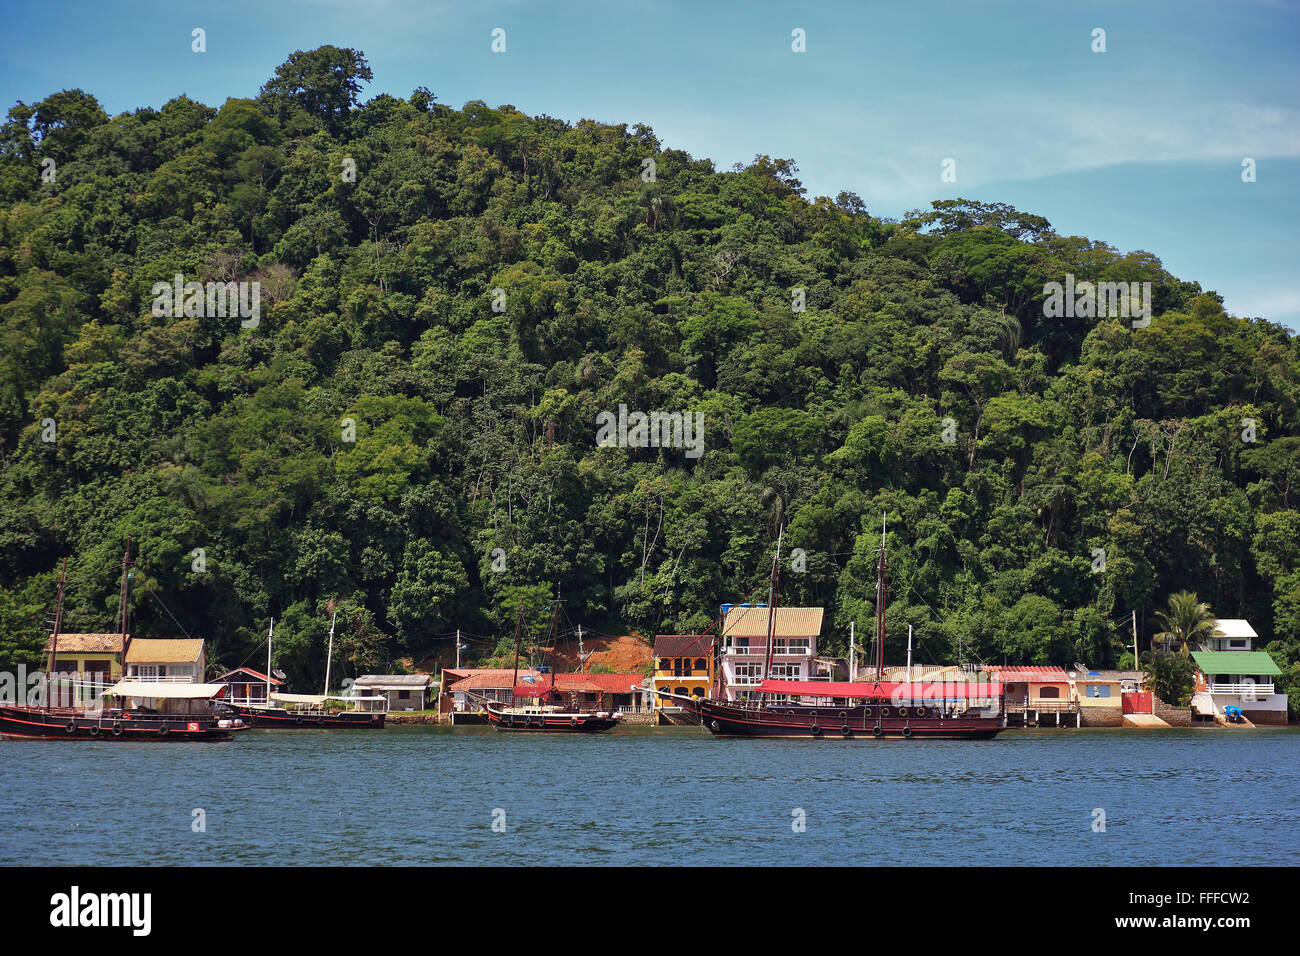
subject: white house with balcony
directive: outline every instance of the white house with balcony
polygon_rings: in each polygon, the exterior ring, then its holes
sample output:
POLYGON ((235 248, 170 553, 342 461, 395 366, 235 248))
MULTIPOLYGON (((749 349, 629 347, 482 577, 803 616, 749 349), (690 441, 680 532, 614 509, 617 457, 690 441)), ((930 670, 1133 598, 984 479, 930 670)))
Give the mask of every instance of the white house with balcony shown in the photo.
POLYGON ((127 645, 124 661, 124 680, 141 682, 203 683, 206 665, 205 654, 205 642, 200 639, 131 639, 127 645))
POLYGON ((1287 694, 1276 691, 1275 678, 1281 675, 1280 669, 1267 653, 1253 649, 1253 643, 1258 636, 1244 619, 1222 619, 1217 622, 1215 634, 1205 642, 1210 649, 1193 652, 1192 657, 1198 669, 1196 692, 1192 701, 1192 708, 1204 717, 1222 717, 1227 706, 1237 706, 1253 724, 1282 725, 1287 724, 1288 706, 1287 694))
POLYGON ((771 668, 764 673, 771 613, 767 606, 733 606, 725 609, 721 630, 721 672, 723 696, 727 700, 743 700, 765 678, 797 680, 829 680, 832 676, 828 663, 817 659, 817 644, 825 609, 818 607, 778 607, 775 612, 771 668))

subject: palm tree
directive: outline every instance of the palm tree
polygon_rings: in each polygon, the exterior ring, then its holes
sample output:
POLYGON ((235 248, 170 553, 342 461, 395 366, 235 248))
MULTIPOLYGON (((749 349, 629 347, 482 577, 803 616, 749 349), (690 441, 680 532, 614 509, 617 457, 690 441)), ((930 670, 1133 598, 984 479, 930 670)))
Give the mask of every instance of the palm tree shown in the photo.
POLYGON ((1189 658, 1191 649, 1200 650, 1205 641, 1215 632, 1217 621, 1208 604, 1200 602, 1195 593, 1185 591, 1172 594, 1168 600, 1168 612, 1157 612, 1156 615, 1167 629, 1156 634, 1155 638, 1167 644, 1178 643, 1182 657, 1189 658))

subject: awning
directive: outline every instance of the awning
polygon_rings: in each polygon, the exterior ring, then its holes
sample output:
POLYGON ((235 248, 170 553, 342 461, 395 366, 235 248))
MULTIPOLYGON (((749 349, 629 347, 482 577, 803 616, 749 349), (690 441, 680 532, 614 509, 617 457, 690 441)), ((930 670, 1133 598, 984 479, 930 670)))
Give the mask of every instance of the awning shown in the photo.
POLYGON ((993 697, 1002 695, 1002 684, 989 682, 863 682, 793 681, 768 679, 762 682, 756 689, 759 693, 837 698, 868 699, 954 700, 993 697))
POLYGON ((272 700, 284 703, 307 704, 314 704, 319 705, 324 703, 327 698, 323 695, 307 695, 272 692, 270 696, 272 700))
POLYGON ((227 689, 227 684, 200 684, 194 683, 134 681, 122 680, 103 692, 107 696, 158 699, 214 699, 223 695, 227 689))

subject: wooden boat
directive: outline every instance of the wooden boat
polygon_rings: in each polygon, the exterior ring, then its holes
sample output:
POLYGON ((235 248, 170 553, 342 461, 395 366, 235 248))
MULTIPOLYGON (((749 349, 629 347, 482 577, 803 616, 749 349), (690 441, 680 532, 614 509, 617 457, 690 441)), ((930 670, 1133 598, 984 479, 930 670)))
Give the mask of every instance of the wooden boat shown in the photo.
POLYGON ((332 695, 328 692, 332 659, 332 646, 337 615, 336 611, 331 620, 324 693, 320 695, 300 695, 271 692, 270 676, 272 668, 273 619, 268 634, 266 703, 226 703, 219 706, 224 713, 257 729, 383 729, 387 712, 379 704, 387 705, 387 698, 382 696, 363 697, 332 695), (353 705, 349 710, 330 709, 328 701, 337 701, 353 705))
MULTIPOLYGON (((671 698, 717 737, 796 738, 857 740, 890 739, 992 739, 1007 725, 1002 684, 982 681, 931 682, 883 682, 887 567, 884 518, 878 564, 876 656, 876 680, 839 682, 763 679, 746 700, 730 701, 712 698, 696 698, 660 692, 661 696, 671 698)), ((770 673, 778 589, 781 541, 779 536, 769 587, 769 619, 764 674, 770 673)), ((909 630, 909 675, 911 651, 909 630)))
MULTIPOLYGON (((133 701, 149 701, 128 706, 103 707, 98 698, 88 708, 50 706, 66 580, 66 558, 59 585, 47 667, 46 706, 0 704, 0 739, 155 741, 228 741, 235 732, 247 728, 239 718, 217 715, 211 703, 226 691, 225 685, 121 680, 104 692, 103 696, 129 704, 133 701)), ((130 541, 123 558, 121 618, 122 635, 127 633, 126 617, 129 600, 130 541)))
MULTIPOLYGON (((136 708, 104 708, 98 711, 55 707, 47 708, 0 705, 0 739, 101 740, 130 741, 228 741, 234 733, 248 728, 238 718, 221 716, 214 714, 159 713, 136 708)), ((169 685, 150 686, 147 691, 151 695, 162 691, 162 696, 149 699, 177 699, 166 694, 169 685)), ((219 694, 225 685, 178 685, 169 687, 203 688, 219 694)))
MULTIPOLYGON (((479 703, 488 722, 498 731, 545 733, 598 733, 611 729, 621 721, 622 715, 617 712, 600 711, 564 706, 547 702, 559 699, 561 693, 556 689, 554 666, 550 671, 550 682, 533 685, 520 685, 518 681, 518 667, 524 605, 521 601, 516 625, 514 671, 512 678, 512 704, 479 698, 479 703)), ((557 594, 552 635, 552 651, 558 629, 559 598, 557 594)))
POLYGON ((758 701, 733 702, 669 695, 718 737, 778 737, 820 739, 992 739, 1006 727, 1000 683, 887 683, 765 680, 757 687, 758 701))

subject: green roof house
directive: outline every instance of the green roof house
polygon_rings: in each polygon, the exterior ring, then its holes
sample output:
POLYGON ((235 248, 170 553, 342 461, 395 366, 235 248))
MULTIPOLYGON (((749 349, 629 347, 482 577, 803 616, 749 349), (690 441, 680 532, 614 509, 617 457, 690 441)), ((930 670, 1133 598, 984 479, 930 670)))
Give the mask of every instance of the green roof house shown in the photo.
POLYGON ((1284 726, 1287 722, 1287 695, 1276 691, 1274 679, 1281 674, 1280 669, 1266 652, 1250 649, 1257 636, 1245 620, 1221 620, 1211 643, 1218 649, 1193 652, 1192 657, 1198 669, 1196 693, 1192 702, 1193 709, 1203 716, 1223 715, 1225 706, 1238 706, 1251 723, 1284 726))

